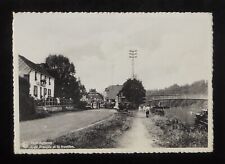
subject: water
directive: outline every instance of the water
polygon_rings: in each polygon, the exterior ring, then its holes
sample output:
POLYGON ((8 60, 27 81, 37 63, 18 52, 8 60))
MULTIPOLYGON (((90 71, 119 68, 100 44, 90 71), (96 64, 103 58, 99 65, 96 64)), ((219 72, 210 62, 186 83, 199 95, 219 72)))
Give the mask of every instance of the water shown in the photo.
POLYGON ((193 125, 195 122, 195 113, 197 113, 201 111, 201 108, 198 108, 191 106, 187 107, 175 107, 163 110, 165 111, 165 116, 169 118, 176 118, 180 120, 184 123, 191 125, 193 125))

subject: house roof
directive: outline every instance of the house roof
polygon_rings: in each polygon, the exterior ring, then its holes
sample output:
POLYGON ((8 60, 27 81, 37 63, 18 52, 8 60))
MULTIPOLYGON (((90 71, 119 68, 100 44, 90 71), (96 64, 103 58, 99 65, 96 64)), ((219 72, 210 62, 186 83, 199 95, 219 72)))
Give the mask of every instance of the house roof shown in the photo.
POLYGON ((23 56, 19 55, 19 58, 23 60, 31 69, 38 72, 48 76, 52 77, 45 69, 40 66, 39 65, 41 64, 36 64, 29 60, 23 56))
POLYGON ((96 98, 97 99, 103 99, 103 97, 100 93, 96 92, 88 92, 87 95, 88 98, 92 99, 96 98))
POLYGON ((119 92, 122 90, 123 86, 124 85, 112 85, 110 86, 105 89, 106 95, 107 98, 111 99, 115 99, 119 92))

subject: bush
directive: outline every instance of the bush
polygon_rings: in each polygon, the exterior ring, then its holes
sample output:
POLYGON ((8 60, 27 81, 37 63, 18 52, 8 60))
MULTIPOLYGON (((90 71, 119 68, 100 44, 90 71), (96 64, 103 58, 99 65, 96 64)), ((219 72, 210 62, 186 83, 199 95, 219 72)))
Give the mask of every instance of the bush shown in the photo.
POLYGON ((24 120, 28 120, 29 119, 35 115, 35 111, 34 100, 30 95, 29 97, 29 82, 25 79, 20 77, 19 80, 19 117, 20 121, 24 120))
POLYGON ((78 104, 78 108, 81 109, 87 109, 87 102, 84 101, 80 101, 78 104))
POLYGON ((158 144, 163 147, 207 147, 208 141, 208 134, 207 130, 200 129, 197 127, 185 124, 183 124, 180 120, 176 119, 163 119, 157 118, 155 121, 155 125, 160 127, 163 132, 163 133, 160 137, 160 138, 162 142, 158 144))

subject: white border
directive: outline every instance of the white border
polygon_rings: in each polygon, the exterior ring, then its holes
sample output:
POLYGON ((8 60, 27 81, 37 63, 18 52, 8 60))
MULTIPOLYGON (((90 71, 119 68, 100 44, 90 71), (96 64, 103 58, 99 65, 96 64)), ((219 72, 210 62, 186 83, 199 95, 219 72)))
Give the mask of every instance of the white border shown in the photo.
MULTIPOLYGON (((194 13, 186 12, 182 13, 176 12, 150 12, 152 13, 138 12, 131 13, 129 12, 124 13, 112 12, 114 13, 108 12, 90 12, 92 13, 84 12, 73 12, 77 14, 209 14, 211 17, 211 24, 212 22, 211 29, 212 33, 211 40, 211 54, 212 54, 210 63, 211 73, 209 74, 208 87, 208 148, 163 148, 141 149, 120 149, 116 148, 110 149, 20 149, 20 138, 19 115, 19 99, 18 70, 18 63, 18 54, 13 54, 13 82, 14 110, 13 115, 14 113, 14 153, 17 154, 65 154, 72 153, 81 154, 104 153, 196 153, 213 152, 213 99, 212 92, 213 90, 212 85, 213 63, 213 32, 212 28, 213 24, 212 17, 212 13, 207 12, 203 13, 198 12, 194 13)), ((70 14, 71 12, 67 13, 61 12, 44 12, 36 14, 53 14, 55 13, 70 14)), ((14 38, 14 32, 12 37, 14 38)), ((14 45, 13 47, 13 53, 14 51, 14 45)), ((15 13, 13 13, 14 18, 15 13)), ((14 30, 14 25, 13 27, 13 32, 14 30)))

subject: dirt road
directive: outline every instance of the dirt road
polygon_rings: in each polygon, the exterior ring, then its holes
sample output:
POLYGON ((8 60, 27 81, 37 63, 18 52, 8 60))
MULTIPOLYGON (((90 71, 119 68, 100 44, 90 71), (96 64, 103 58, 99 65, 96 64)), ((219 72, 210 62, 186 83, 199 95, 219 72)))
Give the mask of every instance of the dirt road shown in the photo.
POLYGON ((101 120, 103 120, 111 116, 116 112, 115 110, 101 109, 99 110, 90 110, 74 112, 65 113, 61 113, 54 116, 54 115, 50 117, 28 121, 20 122, 20 141, 25 142, 44 141, 48 139, 52 139, 66 134, 76 130, 77 129, 85 127, 90 125, 101 120))
POLYGON ((142 150, 150 149, 157 146, 154 143, 153 137, 151 136, 146 127, 144 123, 144 121, 151 121, 150 119, 145 117, 145 113, 143 112, 137 112, 134 117, 133 122, 132 128, 124 134, 120 141, 119 142, 119 147, 128 149, 139 150, 139 149, 142 150))

